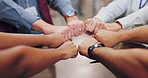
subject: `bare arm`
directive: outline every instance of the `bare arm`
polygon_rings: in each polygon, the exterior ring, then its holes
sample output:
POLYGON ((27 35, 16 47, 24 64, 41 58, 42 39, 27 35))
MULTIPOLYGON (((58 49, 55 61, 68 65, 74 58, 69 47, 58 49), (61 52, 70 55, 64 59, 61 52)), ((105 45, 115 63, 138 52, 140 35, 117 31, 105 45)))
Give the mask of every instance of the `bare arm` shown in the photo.
POLYGON ((148 62, 147 64, 148 58, 147 59, 148 55, 148 50, 140 49, 134 49, 118 50, 114 50, 110 48, 97 48, 93 50, 94 54, 98 57, 101 62, 102 63, 110 70, 115 74, 120 77, 123 78, 139 78, 139 77, 143 78, 147 78, 148 76, 148 62))
POLYGON ((123 34, 123 40, 121 41, 136 41, 141 42, 148 43, 148 38, 147 40, 148 36, 148 31, 147 33, 148 29, 148 26, 146 25, 147 26, 143 26, 131 29, 127 30, 121 30, 120 29, 119 34, 123 34))
POLYGON ((52 47, 56 47, 60 45, 67 40, 64 38, 65 37, 59 34, 42 35, 28 34, 16 34, 4 33, 0 33, 0 44, 3 44, 1 45, 0 45, 0 49, 5 48, 7 48, 18 45, 24 45, 33 46, 42 45, 46 45, 52 47))
POLYGON ((148 36, 148 31, 147 33, 148 29, 148 26, 142 26, 140 27, 139 27, 131 29, 123 30, 115 31, 101 30, 98 31, 96 35, 95 33, 95 36, 93 37, 95 37, 97 41, 104 43, 106 46, 111 47, 112 47, 116 44, 120 42, 127 41, 134 41, 148 43, 148 38, 147 40, 148 36))
MULTIPOLYGON (((97 48, 94 48, 92 52, 96 57, 98 61, 99 61, 103 64, 111 71, 116 75, 122 78, 147 78, 148 76, 148 62, 147 64, 148 58, 147 59, 148 55, 148 50, 146 49, 129 49, 119 50, 115 50, 111 48, 105 47, 101 47, 97 48)), ((92 39, 87 40, 83 42, 79 45, 79 52, 83 55, 87 57, 89 57, 88 54, 88 47, 93 44, 94 44, 98 41, 96 40, 92 38, 92 39)))
POLYGON ((41 71, 51 65, 57 62, 57 61, 67 59, 74 56, 76 53, 77 55, 77 50, 75 46, 70 42, 66 42, 60 47, 56 49, 38 49, 25 46, 21 46, 8 49, 4 50, 0 50, 0 77, 3 78, 25 78, 33 75, 41 71))

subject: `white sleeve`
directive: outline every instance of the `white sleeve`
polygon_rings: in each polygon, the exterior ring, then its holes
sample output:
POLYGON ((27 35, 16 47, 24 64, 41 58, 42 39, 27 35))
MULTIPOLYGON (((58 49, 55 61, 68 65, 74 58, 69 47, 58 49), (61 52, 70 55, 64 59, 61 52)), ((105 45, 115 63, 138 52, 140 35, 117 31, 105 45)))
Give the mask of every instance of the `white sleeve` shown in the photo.
POLYGON ((109 21, 113 20, 118 17, 122 15, 123 13, 124 15, 124 13, 127 9, 129 4, 130 4, 131 1, 129 0, 115 0, 108 5, 108 6, 101 8, 101 10, 99 12, 94 18, 99 18, 101 21, 106 22, 111 22, 109 21))
POLYGON ((148 24, 148 16, 147 18, 148 14, 147 15, 148 11, 148 6, 147 6, 143 8, 125 17, 117 20, 118 21, 122 24, 122 28, 124 29, 133 28, 137 26, 141 26, 147 24, 148 24))

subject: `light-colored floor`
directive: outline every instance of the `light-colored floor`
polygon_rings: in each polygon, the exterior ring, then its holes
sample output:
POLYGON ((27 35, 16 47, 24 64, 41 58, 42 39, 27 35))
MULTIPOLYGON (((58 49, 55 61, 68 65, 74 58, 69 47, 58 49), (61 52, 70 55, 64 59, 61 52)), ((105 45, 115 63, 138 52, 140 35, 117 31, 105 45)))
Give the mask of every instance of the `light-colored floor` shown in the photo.
MULTIPOLYGON (((58 62, 55 66, 56 66, 56 77, 59 78, 115 78, 115 76, 107 69, 101 64, 99 63, 94 64, 90 64, 90 61, 93 61, 83 56, 79 55, 78 56, 78 57, 74 59, 70 59, 58 62)), ((77 45, 81 43, 81 41, 82 41, 87 38, 87 39, 91 37, 85 34, 83 34, 78 37, 73 38, 73 41, 75 45, 77 45)))

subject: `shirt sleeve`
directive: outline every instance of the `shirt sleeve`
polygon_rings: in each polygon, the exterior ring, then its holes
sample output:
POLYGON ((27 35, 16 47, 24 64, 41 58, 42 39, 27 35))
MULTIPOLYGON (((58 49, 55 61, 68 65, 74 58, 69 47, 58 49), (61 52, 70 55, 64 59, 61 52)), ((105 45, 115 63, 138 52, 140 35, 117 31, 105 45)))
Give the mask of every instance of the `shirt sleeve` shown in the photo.
POLYGON ((63 15, 69 11, 72 10, 70 11, 75 11, 75 10, 72 6, 71 0, 48 0, 49 2, 50 7, 55 10, 56 10, 62 14, 63 15))
POLYGON ((20 26, 24 26, 28 28, 29 29, 33 28, 32 27, 33 22, 38 19, 40 18, 38 17, 33 15, 25 11, 22 7, 18 5, 12 0, 0 0, 0 21, 3 21, 13 25, 17 27, 18 29, 20 26))
POLYGON ((116 19, 118 17, 124 14, 127 9, 128 5, 130 4, 130 0, 115 0, 111 2, 108 6, 101 8, 101 10, 99 12, 94 18, 98 18, 102 21, 105 22, 109 22, 116 19))
POLYGON ((148 24, 148 20, 147 16, 148 10, 148 6, 147 6, 143 8, 125 17, 117 20, 118 21, 122 24, 123 29, 127 29, 132 28, 139 26, 143 26, 142 25, 148 24))

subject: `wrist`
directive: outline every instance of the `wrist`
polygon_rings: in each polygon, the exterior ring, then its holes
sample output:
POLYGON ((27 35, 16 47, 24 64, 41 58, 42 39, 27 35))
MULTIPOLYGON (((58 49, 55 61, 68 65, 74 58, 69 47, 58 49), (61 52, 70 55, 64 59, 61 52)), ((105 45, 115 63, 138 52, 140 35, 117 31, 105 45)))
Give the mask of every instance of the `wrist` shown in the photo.
POLYGON ((120 22, 117 21, 115 22, 114 23, 117 29, 118 30, 122 29, 122 24, 121 26, 120 22))
POLYGON ((66 23, 67 23, 73 20, 78 20, 78 18, 76 12, 71 12, 73 13, 69 12, 71 13, 64 14, 64 19, 65 17, 66 23))
POLYGON ((92 45, 88 48, 88 54, 90 59, 97 60, 94 62, 98 61, 98 59, 94 53, 94 49, 100 47, 105 47, 105 45, 99 42, 96 43, 92 45))
POLYGON ((53 26, 47 23, 41 19, 39 19, 35 21, 32 26, 32 29, 40 32, 45 33, 47 27, 53 26))
POLYGON ((42 35, 44 34, 40 35, 40 40, 42 40, 41 43, 43 45, 48 46, 50 41, 50 39, 49 37, 48 39, 49 35, 42 35))
POLYGON ((129 34, 126 33, 129 31, 125 30, 121 30, 117 32, 119 41, 121 42, 130 40, 130 38, 129 34))
POLYGON ((103 22, 98 18, 92 18, 100 22, 103 22))

